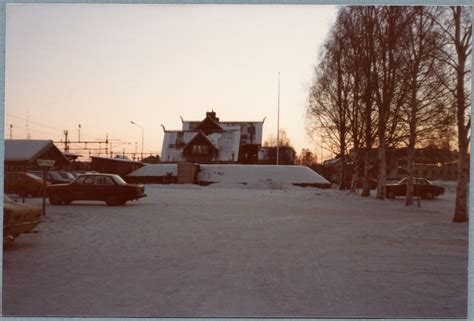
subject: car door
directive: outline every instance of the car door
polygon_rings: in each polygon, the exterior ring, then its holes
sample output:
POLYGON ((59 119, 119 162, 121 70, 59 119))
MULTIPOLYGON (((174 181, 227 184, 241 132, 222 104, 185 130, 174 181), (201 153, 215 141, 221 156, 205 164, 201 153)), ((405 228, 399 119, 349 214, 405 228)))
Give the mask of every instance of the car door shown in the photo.
POLYGON ((74 182, 74 187, 73 189, 74 199, 79 200, 94 200, 94 199, 94 198, 95 176, 85 176, 80 178, 74 182))
POLYGON ((111 177, 107 176, 97 176, 95 182, 95 193, 98 201, 99 200, 103 200, 105 201, 109 196, 117 194, 116 193, 116 184, 111 177))
POLYGON ((396 194, 398 196, 405 196, 407 193, 407 189, 408 179, 404 179, 397 185, 397 189, 396 194))
POLYGON ((424 193, 428 192, 432 192, 430 185, 426 179, 420 178, 416 180, 417 193, 416 196, 422 196, 424 193))
POLYGON ((15 190, 15 178, 13 173, 5 173, 4 180, 4 185, 5 193, 13 193, 15 190))

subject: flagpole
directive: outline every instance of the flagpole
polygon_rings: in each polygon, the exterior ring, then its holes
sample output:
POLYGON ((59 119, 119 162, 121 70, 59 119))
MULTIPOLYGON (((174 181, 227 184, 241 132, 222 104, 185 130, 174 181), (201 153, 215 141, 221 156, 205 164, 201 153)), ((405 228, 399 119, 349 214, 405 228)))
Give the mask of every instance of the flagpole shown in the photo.
POLYGON ((279 147, 280 143, 279 138, 279 134, 280 110, 280 72, 278 72, 278 104, 277 123, 277 149, 276 164, 279 165, 279 147))

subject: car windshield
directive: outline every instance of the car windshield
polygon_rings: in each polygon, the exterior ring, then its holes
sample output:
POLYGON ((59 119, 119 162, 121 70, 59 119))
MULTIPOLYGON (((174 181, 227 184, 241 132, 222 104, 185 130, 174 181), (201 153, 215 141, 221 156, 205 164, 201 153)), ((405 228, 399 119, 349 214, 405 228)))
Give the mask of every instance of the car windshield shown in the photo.
MULTIPOLYGON (((414 184, 423 185, 432 185, 432 184, 429 180, 422 178, 413 178, 413 182, 414 184)), ((403 185, 408 184, 408 180, 409 179, 405 178, 401 180, 396 184, 400 185, 403 185)))
POLYGON ((70 180, 74 178, 74 177, 71 173, 65 172, 58 172, 59 174, 62 178, 70 180))
POLYGON ((111 176, 117 184, 122 185, 126 185, 127 183, 118 175, 111 175, 111 176))
POLYGON ((11 198, 6 195, 4 195, 4 202, 10 203, 14 203, 14 202, 11 198))
POLYGON ((63 179, 59 173, 55 172, 49 172, 50 177, 54 179, 61 180, 63 179))
POLYGON ((75 177, 73 181, 70 183, 77 183, 84 179, 85 175, 81 174, 79 174, 79 175, 75 177))
POLYGON ((408 183, 408 179, 405 178, 401 180, 396 184, 399 185, 404 185, 408 183))
POLYGON ((417 184, 426 185, 432 185, 432 183, 426 179, 422 178, 421 179, 417 179, 416 182, 417 184))

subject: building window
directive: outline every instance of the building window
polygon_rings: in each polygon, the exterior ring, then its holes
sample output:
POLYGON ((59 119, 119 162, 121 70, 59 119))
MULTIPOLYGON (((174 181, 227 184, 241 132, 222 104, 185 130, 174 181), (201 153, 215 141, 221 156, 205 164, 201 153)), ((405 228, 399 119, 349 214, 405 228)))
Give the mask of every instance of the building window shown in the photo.
POLYGON ((208 155, 209 153, 209 146, 205 145, 193 145, 192 148, 192 153, 196 155, 208 155))

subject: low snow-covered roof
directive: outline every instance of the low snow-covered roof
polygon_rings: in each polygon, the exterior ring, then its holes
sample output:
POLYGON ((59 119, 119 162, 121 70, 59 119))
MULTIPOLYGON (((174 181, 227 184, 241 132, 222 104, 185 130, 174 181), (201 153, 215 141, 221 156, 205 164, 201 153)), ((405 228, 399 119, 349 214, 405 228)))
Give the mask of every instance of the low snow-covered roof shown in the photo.
POLYGON ((200 165, 200 171, 197 178, 201 181, 231 183, 256 183, 260 181, 270 179, 277 182, 295 184, 330 184, 327 180, 317 173, 309 168, 304 166, 288 165, 289 166, 265 165, 242 165, 227 164, 223 165, 200 165))
POLYGON ((130 176, 165 176, 169 173, 172 173, 172 175, 177 176, 177 164, 146 164, 146 165, 136 170, 129 174, 127 175, 130 176))
MULTIPOLYGON (((262 181, 269 180, 276 182, 291 184, 331 184, 326 179, 308 167, 291 165, 286 166, 266 165, 220 165, 209 164, 205 165, 200 165, 200 169, 197 180, 202 181, 220 183, 241 183, 254 184, 262 181)), ((172 175, 177 175, 177 164, 148 164, 131 173, 127 176, 164 176, 168 173, 172 173, 172 175)))
POLYGON ((32 159, 35 156, 45 150, 54 143, 50 140, 5 140, 5 161, 24 161, 32 159))

